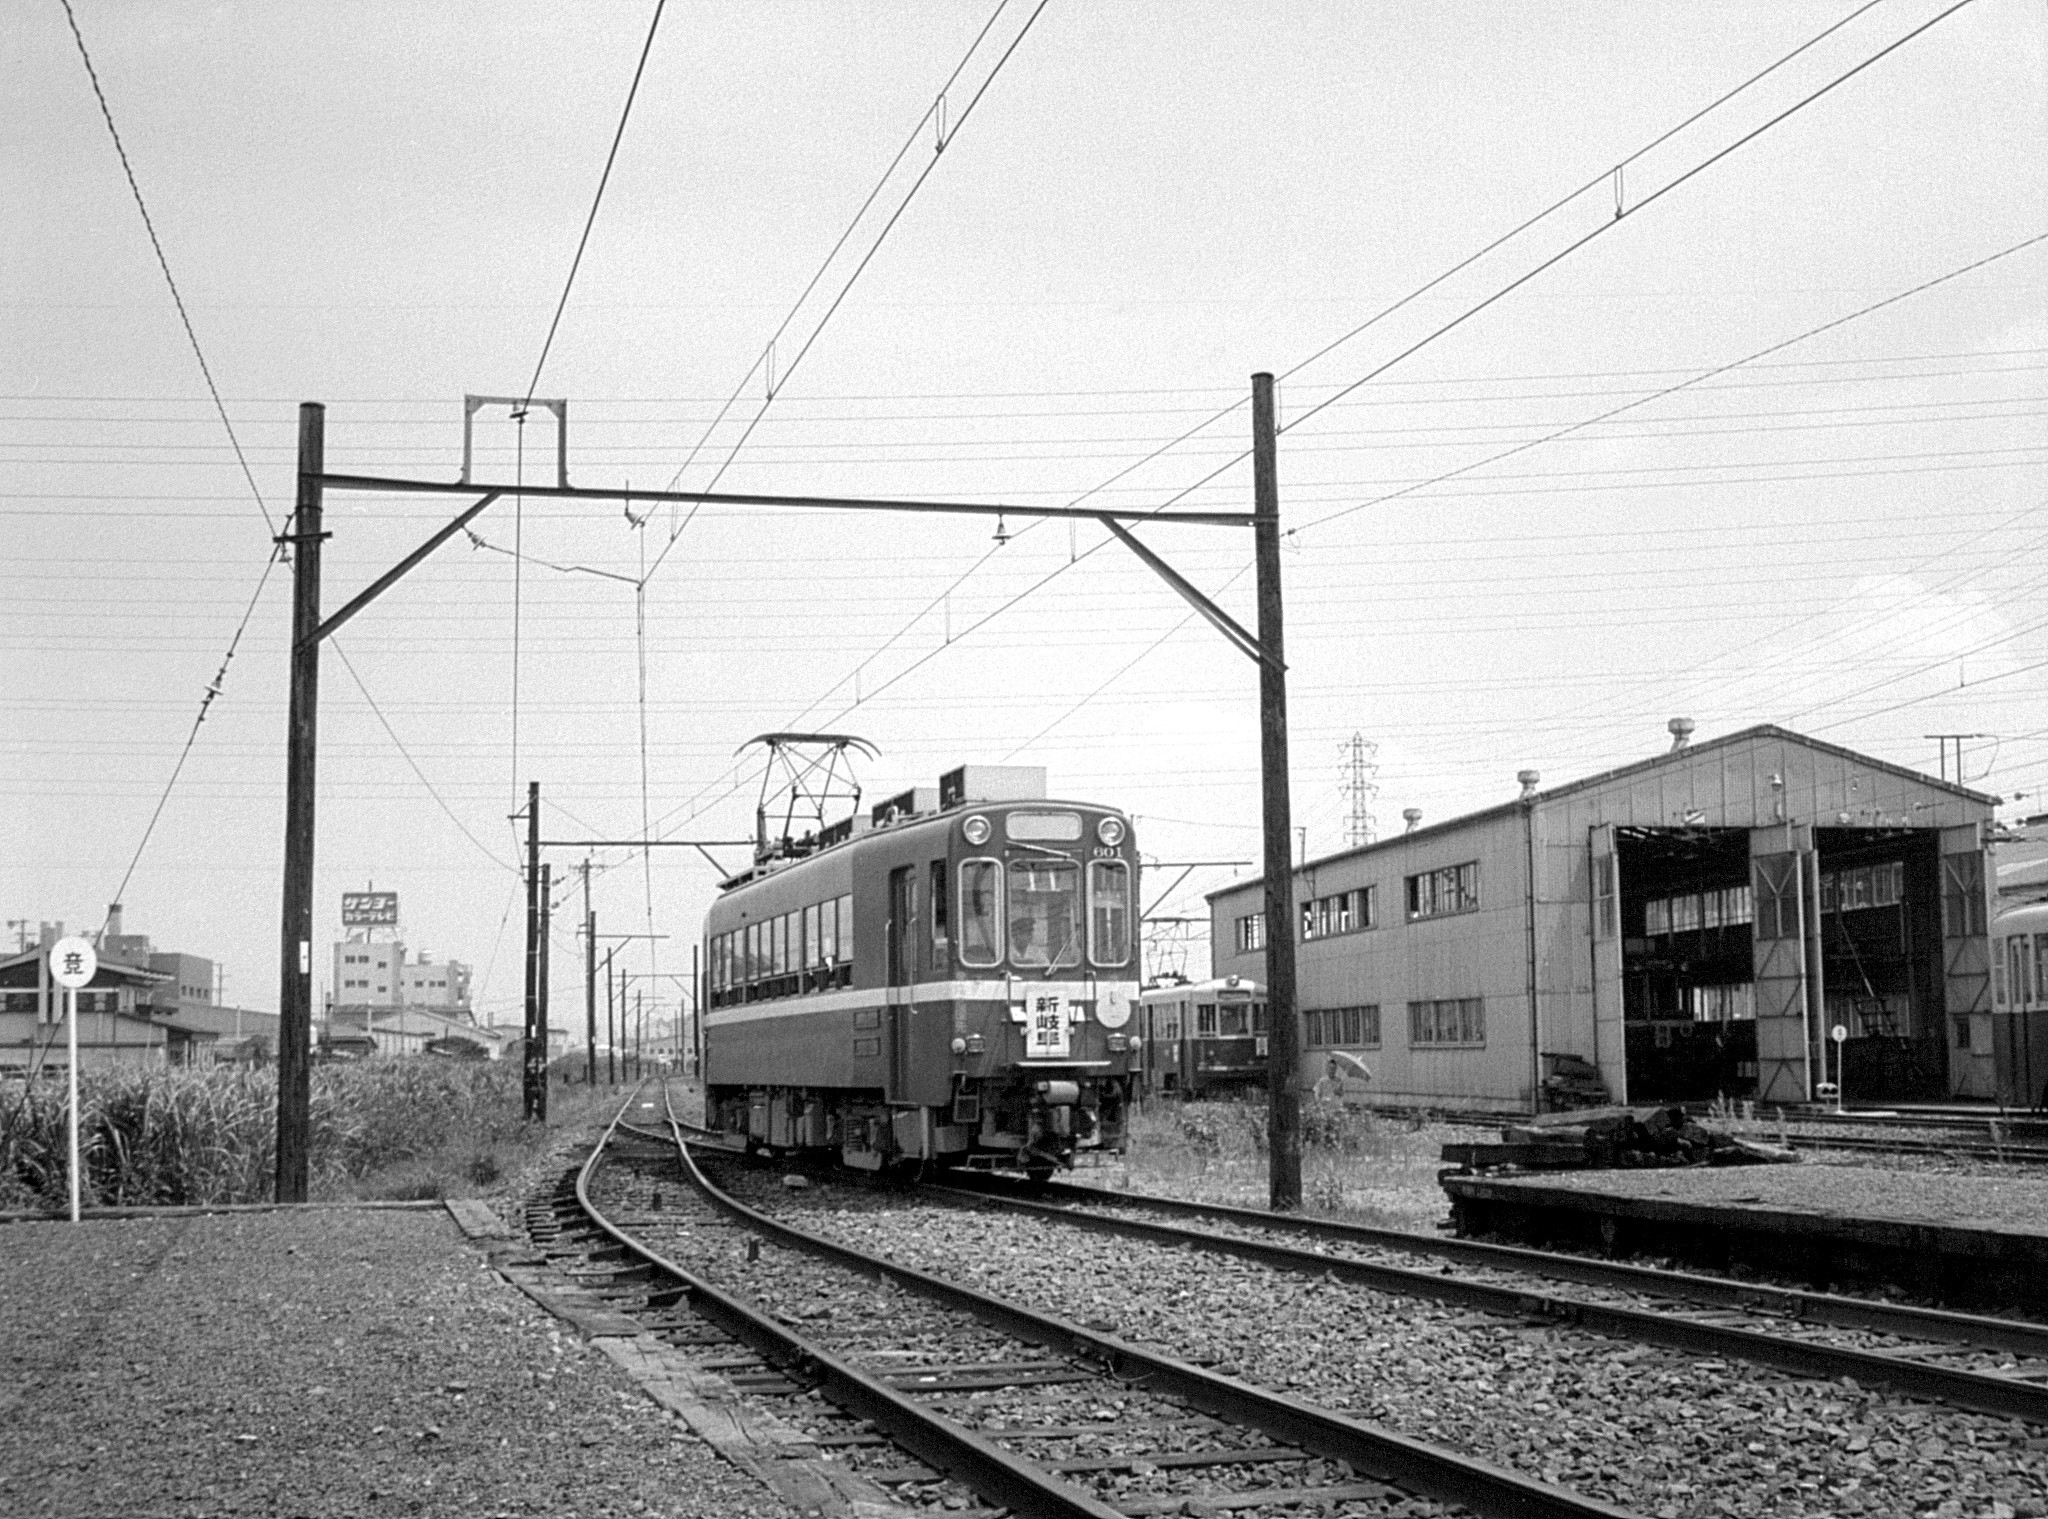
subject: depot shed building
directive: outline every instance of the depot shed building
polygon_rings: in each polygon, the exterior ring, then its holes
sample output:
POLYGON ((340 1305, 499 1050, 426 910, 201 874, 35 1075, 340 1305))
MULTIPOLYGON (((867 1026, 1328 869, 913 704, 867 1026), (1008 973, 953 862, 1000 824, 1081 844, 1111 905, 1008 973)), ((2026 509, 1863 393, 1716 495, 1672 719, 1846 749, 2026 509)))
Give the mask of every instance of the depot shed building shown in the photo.
MULTIPOLYGON (((2030 1102, 2018 1020, 1994 1012, 1990 983, 1987 847, 1995 798, 1771 725, 1691 744, 1689 721, 1674 719, 1668 753, 1546 790, 1526 771, 1517 800, 1305 863, 1294 872, 1304 1085, 1323 1071, 1331 1049, 1353 1050, 1373 1070, 1372 1097, 1386 1104, 1525 1111, 1557 1105, 1573 1070, 1583 1099, 1594 1067, 1610 1101, 1737 1099, 1796 1104, 1824 1097, 1839 1068, 1850 1103, 1977 1098, 2030 1102), (1827 1030, 1846 1029, 1839 1067, 1827 1030)), ((1263 884, 1253 879, 1210 895, 1215 974, 1265 979, 1263 884)))

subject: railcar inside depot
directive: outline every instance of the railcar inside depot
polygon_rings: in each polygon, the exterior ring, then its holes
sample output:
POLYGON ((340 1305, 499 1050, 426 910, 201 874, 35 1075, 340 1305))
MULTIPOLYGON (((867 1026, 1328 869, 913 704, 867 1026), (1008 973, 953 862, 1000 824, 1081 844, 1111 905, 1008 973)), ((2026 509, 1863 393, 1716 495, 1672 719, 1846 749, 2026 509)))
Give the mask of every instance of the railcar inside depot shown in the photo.
MULTIPOLYGON (((1844 1097, 1853 1104, 1964 1099, 2032 1106, 2048 1077, 2048 1020, 2014 997, 2011 964, 1995 997, 1989 913, 1995 797, 1781 728, 1760 725, 1695 745, 1690 720, 1673 719, 1665 753, 1545 789, 1535 771, 1521 772, 1521 796, 1485 810, 1410 831, 1302 864, 1294 873, 1304 1088, 1338 1049, 1356 1053, 1373 1068, 1375 1102, 1521 1113, 1583 1103, 1726 1100, 1791 1105, 1844 1097)), ((1266 933, 1261 882, 1246 880, 1210 895, 1215 973, 1261 976, 1266 933)))
POLYGON ((1130 1027, 1138 990, 1138 857, 1130 818, 1111 806, 1048 799, 1042 767, 970 765, 801 837, 762 838, 751 868, 726 881, 705 922, 704 1070, 708 1118, 735 1146, 836 1156, 848 1166, 958 1165, 1047 1177, 1088 1153, 1123 1149, 1125 1111, 1142 1046, 1130 1027))

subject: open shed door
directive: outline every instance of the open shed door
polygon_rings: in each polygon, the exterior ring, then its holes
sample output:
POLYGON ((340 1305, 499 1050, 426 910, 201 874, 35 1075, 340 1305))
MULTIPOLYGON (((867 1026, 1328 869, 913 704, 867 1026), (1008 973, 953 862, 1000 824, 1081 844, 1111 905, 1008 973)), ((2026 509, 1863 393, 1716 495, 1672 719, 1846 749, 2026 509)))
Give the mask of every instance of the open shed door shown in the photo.
POLYGON ((1753 971, 1758 1060, 1757 1099, 1769 1103, 1805 1103, 1811 1099, 1811 1072, 1807 1026, 1807 948, 1801 848, 1783 826, 1752 830, 1750 836, 1753 898, 1753 971))
POLYGON ((1622 935, 1620 906, 1621 880, 1614 825, 1602 823, 1589 829, 1593 1024, 1594 1040, 1593 1059, 1615 1102, 1628 1102, 1622 935))
POLYGON ((1958 1097, 1989 1098, 1996 1094, 1985 854, 1976 825, 1941 830, 1943 988, 1947 1022, 1949 1092, 1958 1097))

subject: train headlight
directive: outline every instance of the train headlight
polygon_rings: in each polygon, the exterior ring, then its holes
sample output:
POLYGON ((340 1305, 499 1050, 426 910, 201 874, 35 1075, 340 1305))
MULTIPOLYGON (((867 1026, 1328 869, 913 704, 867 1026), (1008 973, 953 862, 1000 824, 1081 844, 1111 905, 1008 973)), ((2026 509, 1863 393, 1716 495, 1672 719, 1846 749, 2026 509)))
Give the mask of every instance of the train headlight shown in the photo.
POLYGON ((986 843, 991 836, 992 828, 990 821, 985 816, 975 815, 966 819, 962 826, 963 836, 969 844, 977 847, 986 843))
POLYGON ((1120 819, 1113 817, 1104 817, 1098 823, 1096 831, 1099 839, 1105 846, 1116 847, 1124 840, 1126 832, 1125 825, 1120 819))
POLYGON ((1139 1037, 1134 1035, 1129 1040, 1128 1047, 1130 1052, 1135 1055, 1141 1052, 1143 1048, 1143 1040, 1139 1037))
POLYGON ((962 1036, 955 1036, 951 1041, 951 1051, 956 1055, 962 1055, 966 1053, 968 1047, 966 1038, 962 1036))

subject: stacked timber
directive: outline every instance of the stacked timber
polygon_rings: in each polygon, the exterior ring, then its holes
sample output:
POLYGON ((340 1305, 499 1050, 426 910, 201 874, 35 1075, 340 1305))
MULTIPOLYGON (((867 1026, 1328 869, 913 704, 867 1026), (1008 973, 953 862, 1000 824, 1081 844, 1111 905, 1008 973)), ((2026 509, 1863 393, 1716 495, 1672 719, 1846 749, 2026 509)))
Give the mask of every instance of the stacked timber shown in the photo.
POLYGON ((1741 1165, 1790 1162, 1799 1159, 1792 1151, 1730 1135, 1698 1123, 1676 1105, 1645 1108, 1612 1107, 1537 1117, 1530 1124, 1505 1126, 1500 1143, 1446 1144, 1442 1160, 1471 1171, 1508 1167, 1524 1170, 1632 1168, 1741 1165))

